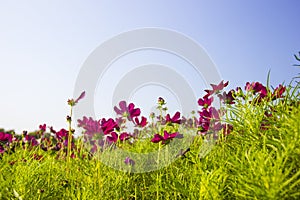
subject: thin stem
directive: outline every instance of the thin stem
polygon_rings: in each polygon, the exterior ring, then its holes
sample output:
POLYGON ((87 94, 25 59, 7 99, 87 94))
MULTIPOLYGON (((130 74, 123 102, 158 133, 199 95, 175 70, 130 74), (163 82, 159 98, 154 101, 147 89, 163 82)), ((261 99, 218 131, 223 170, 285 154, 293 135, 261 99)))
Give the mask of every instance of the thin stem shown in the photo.
POLYGON ((67 151, 68 161, 70 161, 71 155, 71 145, 72 129, 72 123, 71 125, 72 121, 72 114, 73 106, 71 106, 70 111, 70 115, 67 120, 68 122, 69 129, 68 132, 68 142, 67 151))

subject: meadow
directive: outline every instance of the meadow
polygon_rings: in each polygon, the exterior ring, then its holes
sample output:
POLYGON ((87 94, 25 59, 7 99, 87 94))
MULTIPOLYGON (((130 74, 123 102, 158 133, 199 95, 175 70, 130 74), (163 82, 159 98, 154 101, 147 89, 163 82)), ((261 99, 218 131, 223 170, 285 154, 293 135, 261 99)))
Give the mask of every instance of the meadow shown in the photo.
POLYGON ((158 114, 152 114, 148 117, 141 116, 141 110, 132 103, 121 101, 114 109, 119 116, 115 118, 107 118, 93 119, 88 116, 81 119, 72 119, 72 112, 80 102, 84 100, 84 92, 76 99, 67 100, 71 110, 66 119, 66 127, 59 130, 41 123, 38 130, 31 132, 16 133, 12 130, 0 129, 0 199, 124 199, 273 199, 300 199, 300 189, 300 84, 297 77, 286 85, 282 84, 273 88, 268 83, 248 82, 243 86, 228 90, 229 83, 223 81, 205 90, 205 95, 198 100, 199 110, 192 113, 189 117, 181 116, 180 111, 173 114, 168 113, 167 103, 161 96, 157 101, 158 114), (83 131, 80 137, 74 137, 75 132, 71 122, 75 122, 83 131))

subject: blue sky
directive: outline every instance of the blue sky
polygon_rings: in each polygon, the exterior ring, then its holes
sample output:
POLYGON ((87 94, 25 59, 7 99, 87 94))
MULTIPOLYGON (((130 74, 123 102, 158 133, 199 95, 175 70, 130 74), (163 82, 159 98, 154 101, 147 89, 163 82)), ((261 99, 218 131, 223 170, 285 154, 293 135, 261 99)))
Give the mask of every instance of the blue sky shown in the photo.
MULTIPOLYGON (((73 96, 74 86, 79 72, 83 64, 88 57, 99 45, 118 34, 135 29, 153 27, 172 30, 188 36, 204 48, 217 67, 222 78, 229 81, 231 87, 244 85, 248 81, 260 81, 265 83, 268 71, 271 70, 271 85, 276 85, 285 81, 289 82, 299 72, 298 68, 291 66, 296 63, 293 55, 300 51, 300 27, 299 14, 300 0, 272 1, 243 1, 237 0, 217 1, 213 0, 201 1, 177 1, 173 0, 165 1, 154 0, 144 1, 133 0, 129 1, 114 0, 100 1, 61 1, 57 0, 41 1, 8 1, 0 0, 0 88, 1 96, 0 113, 0 127, 17 130, 35 130, 39 124, 46 123, 52 125, 58 129, 66 126, 65 117, 68 113, 67 99, 73 96)), ((108 106, 95 95, 101 105, 95 105, 96 115, 105 115, 101 110, 102 105, 108 106)), ((142 103, 138 96, 146 95, 145 91, 141 91, 133 99, 142 103)), ((152 97, 160 93, 161 88, 157 88, 152 97)), ((199 88, 193 88, 202 92, 203 87, 199 82, 199 88)))

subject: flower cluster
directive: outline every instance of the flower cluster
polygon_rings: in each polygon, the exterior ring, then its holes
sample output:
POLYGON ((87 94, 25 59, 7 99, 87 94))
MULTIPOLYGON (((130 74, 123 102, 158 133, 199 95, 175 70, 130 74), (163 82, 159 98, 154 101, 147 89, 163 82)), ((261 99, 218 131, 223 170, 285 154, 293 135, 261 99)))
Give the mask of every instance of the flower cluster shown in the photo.
POLYGON ((216 109, 212 104, 214 100, 214 96, 212 95, 217 95, 218 98, 225 104, 234 104, 234 102, 233 91, 229 91, 227 94, 223 89, 228 85, 228 81, 224 83, 224 81, 222 81, 217 85, 211 84, 212 88, 212 90, 205 90, 206 94, 201 98, 198 101, 198 105, 202 107, 202 109, 198 112, 200 116, 198 122, 198 133, 202 135, 213 134, 217 136, 217 132, 223 129, 223 133, 226 135, 229 134, 232 129, 232 126, 221 122, 221 117, 223 113, 220 109, 216 109))
POLYGON ((137 126, 141 127, 145 127, 147 123, 147 118, 143 116, 142 116, 140 120, 139 117, 141 112, 139 108, 135 108, 135 105, 132 103, 130 103, 127 107, 127 105, 126 101, 121 101, 119 104, 119 109, 116 105, 114 108, 115 111, 119 117, 117 120, 123 122, 122 118, 127 118, 127 120, 132 122, 137 126))
MULTIPOLYGON (((63 128, 58 131, 54 131, 53 127, 49 127, 49 132, 45 131, 47 130, 46 124, 42 124, 44 125, 40 125, 38 130, 34 132, 28 133, 27 131, 23 131, 23 133, 21 136, 5 132, 0 132, 0 153, 9 152, 14 151, 15 147, 21 145, 25 149, 31 149, 35 147, 39 148, 45 151, 61 151, 66 152, 67 150, 66 148, 68 144, 68 131, 63 128)), ((72 150, 76 150, 75 144, 75 140, 72 135, 71 141, 72 145, 72 150)))
POLYGON ((84 138, 85 142, 89 142, 92 146, 92 152, 96 152, 100 146, 102 149, 105 145, 109 145, 113 143, 116 143, 118 140, 123 141, 127 140, 132 136, 126 132, 124 132, 120 133, 120 128, 118 124, 115 120, 111 118, 107 119, 104 118, 100 120, 94 120, 91 118, 83 117, 83 119, 82 120, 78 120, 78 127, 82 127, 85 131, 84 132, 84 138))
POLYGON ((122 142, 134 137, 137 129, 134 130, 132 134, 126 131, 123 131, 126 127, 127 122, 133 123, 136 128, 141 128, 145 127, 147 124, 147 118, 143 116, 140 116, 141 112, 139 108, 136 108, 133 103, 128 104, 124 101, 119 102, 119 107, 115 106, 114 109, 118 117, 114 119, 111 118, 107 119, 103 118, 100 120, 95 120, 90 117, 88 119, 85 115, 82 120, 78 120, 78 127, 84 128, 84 138, 85 142, 90 144, 92 146, 91 151, 93 153, 99 150, 103 150, 105 147, 109 147, 115 144, 119 141, 122 142))
POLYGON ((167 144, 174 138, 183 138, 183 134, 181 134, 177 132, 171 133, 169 133, 166 131, 165 130, 163 136, 159 134, 155 134, 153 139, 150 141, 154 143, 162 142, 162 144, 167 144))
MULTIPOLYGON (((157 143, 167 145, 173 140, 185 137, 180 131, 179 127, 190 128, 197 128, 197 133, 202 136, 211 135, 218 137, 220 133, 226 136, 231 133, 233 129, 232 125, 224 122, 223 118, 227 108, 237 106, 239 102, 250 102, 256 105, 266 101, 267 104, 264 118, 261 123, 261 130, 266 130, 270 125, 268 119, 273 118, 274 109, 270 103, 275 100, 282 99, 285 97, 286 87, 281 85, 272 90, 258 82, 247 82, 243 90, 239 86, 235 90, 223 91, 228 86, 228 82, 221 81, 218 85, 211 84, 212 89, 207 89, 203 97, 198 99, 198 104, 201 108, 198 112, 199 116, 190 118, 186 118, 176 111, 174 115, 167 113, 166 101, 162 97, 158 97, 157 108, 161 113, 157 116, 153 113, 151 115, 152 122, 150 123, 147 118, 141 115, 141 110, 132 103, 127 104, 126 100, 121 102, 113 108, 117 115, 116 119, 110 118, 104 118, 97 120, 85 116, 81 119, 77 120, 78 126, 84 130, 82 136, 85 143, 90 145, 90 152, 93 153, 104 150, 107 147, 112 147, 123 144, 133 144, 135 140, 142 138, 153 143, 157 143), (223 106, 218 110, 213 104, 215 99, 218 99, 223 106), (127 131, 127 125, 131 125, 134 129, 131 131, 127 131), (143 135, 140 133, 148 133, 143 135)), ((30 133, 24 131, 22 135, 17 135, 0 129, 0 155, 14 151, 17 146, 28 150, 38 148, 47 151, 61 152, 61 155, 69 155, 73 159, 81 150, 73 135, 74 131, 71 126, 71 116, 68 116, 69 130, 62 128, 58 131, 54 130, 53 127, 48 127, 44 124, 40 125, 37 131, 30 133)), ((69 99, 68 104, 73 108, 85 95, 85 91, 76 99, 69 99)), ((124 161, 124 164, 134 166, 136 162, 127 156, 124 161)), ((41 155, 34 154, 33 159, 40 160, 42 159, 41 155)), ((189 149, 181 153, 183 156, 189 149)))

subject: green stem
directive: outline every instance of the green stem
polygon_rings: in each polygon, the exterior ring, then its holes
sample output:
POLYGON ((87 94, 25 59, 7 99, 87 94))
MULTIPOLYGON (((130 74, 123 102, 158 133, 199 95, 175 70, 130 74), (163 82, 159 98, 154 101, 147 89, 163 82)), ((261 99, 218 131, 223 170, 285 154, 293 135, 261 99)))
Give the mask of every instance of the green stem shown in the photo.
POLYGON ((70 111, 70 115, 68 119, 68 124, 69 128, 68 133, 68 140, 67 153, 68 161, 70 161, 71 157, 71 146, 72 130, 72 123, 71 125, 72 121, 72 112, 73 106, 71 106, 70 111))

